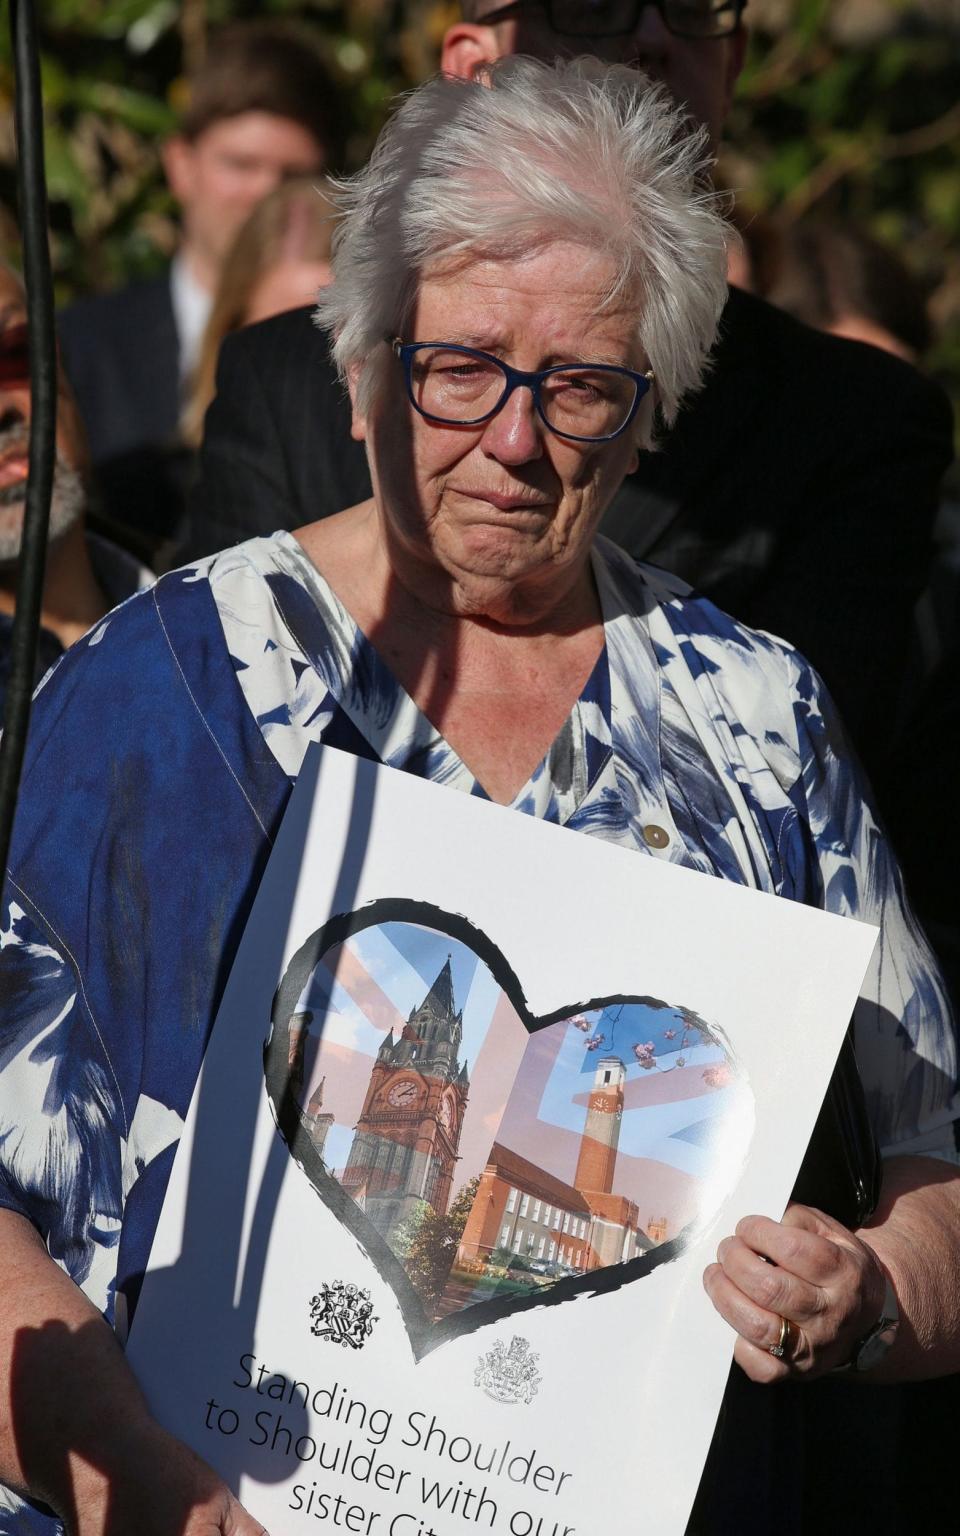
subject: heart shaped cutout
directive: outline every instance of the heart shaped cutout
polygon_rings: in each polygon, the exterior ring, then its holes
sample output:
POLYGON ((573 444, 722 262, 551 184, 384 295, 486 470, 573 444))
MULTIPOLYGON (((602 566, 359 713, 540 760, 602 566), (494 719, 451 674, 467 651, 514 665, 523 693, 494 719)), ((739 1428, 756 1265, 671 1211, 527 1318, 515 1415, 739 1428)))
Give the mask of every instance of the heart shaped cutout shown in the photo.
POLYGON ((264 1057, 266 1088, 279 1131, 296 1162, 327 1206, 355 1236, 398 1299, 415 1356, 506 1315, 632 1284, 674 1258, 716 1211, 738 1177, 753 1126, 753 1094, 722 1033, 688 1009, 649 996, 601 995, 532 1016, 517 977, 498 947, 467 920, 426 903, 390 898, 333 919, 311 935, 292 958, 276 994, 264 1057))

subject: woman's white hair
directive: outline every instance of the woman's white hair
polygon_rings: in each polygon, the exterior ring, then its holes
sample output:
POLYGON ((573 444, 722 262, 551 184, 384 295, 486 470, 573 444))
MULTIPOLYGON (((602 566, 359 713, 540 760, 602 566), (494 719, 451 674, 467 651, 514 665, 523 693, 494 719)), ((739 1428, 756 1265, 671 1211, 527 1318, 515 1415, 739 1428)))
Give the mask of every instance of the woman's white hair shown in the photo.
POLYGON ((370 405, 381 371, 385 337, 403 335, 414 309, 419 279, 432 270, 478 259, 515 259, 561 239, 609 256, 614 273, 607 299, 626 296, 636 302, 636 333, 656 377, 659 404, 666 422, 673 420, 682 397, 700 384, 726 295, 725 226, 709 183, 708 135, 677 110, 666 90, 633 69, 583 58, 550 64, 514 55, 495 64, 480 81, 439 75, 407 95, 380 135, 368 164, 359 174, 335 184, 334 199, 344 215, 334 238, 334 283, 320 295, 316 321, 330 333, 340 376, 355 376, 362 407, 370 405))

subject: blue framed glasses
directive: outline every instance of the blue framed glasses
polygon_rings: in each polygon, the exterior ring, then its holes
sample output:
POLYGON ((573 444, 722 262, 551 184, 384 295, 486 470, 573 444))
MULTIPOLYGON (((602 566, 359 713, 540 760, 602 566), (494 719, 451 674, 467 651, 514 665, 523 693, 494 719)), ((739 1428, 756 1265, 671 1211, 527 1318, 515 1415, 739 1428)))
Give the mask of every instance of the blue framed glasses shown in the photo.
MULTIPOLYGON (((594 38, 625 36, 636 31, 644 5, 651 4, 658 10, 668 31, 681 38, 713 40, 733 36, 739 25, 747 0, 535 0, 546 13, 549 28, 559 36, 594 38)), ((479 24, 492 24, 528 8, 528 0, 513 0, 477 18, 479 24)))
POLYGON ((408 397, 418 413, 430 422, 453 426, 480 426, 494 417, 517 387, 529 389, 539 418, 552 433, 578 442, 607 442, 619 436, 631 423, 654 378, 653 370, 641 373, 616 365, 600 363, 563 364, 532 372, 515 369, 487 352, 453 343, 437 342, 402 342, 398 337, 386 339, 403 366, 408 397))

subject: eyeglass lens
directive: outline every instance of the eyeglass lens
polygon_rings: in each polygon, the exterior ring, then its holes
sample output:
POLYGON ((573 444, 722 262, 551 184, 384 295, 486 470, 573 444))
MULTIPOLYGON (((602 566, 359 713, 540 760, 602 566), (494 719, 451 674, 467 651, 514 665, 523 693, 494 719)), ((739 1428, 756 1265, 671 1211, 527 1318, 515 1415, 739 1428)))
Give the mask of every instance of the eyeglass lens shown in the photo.
MULTIPOLYGON (((421 348, 411 357, 411 383, 416 404, 429 417, 453 424, 468 424, 479 421, 495 412, 505 394, 508 378, 495 361, 438 348, 421 348)), ((636 400, 637 384, 628 374, 604 369, 571 368, 549 373, 540 385, 540 406, 546 422, 559 433, 577 437, 600 438, 614 434, 627 422, 636 400)))
MULTIPOLYGON (((744 5, 738 0, 544 0, 550 27, 559 34, 574 37, 610 37, 627 35, 637 28, 644 3, 655 3, 669 31, 683 37, 715 39, 730 35, 735 31, 744 5)), ((522 9, 522 5, 501 7, 483 19, 489 20, 509 11, 522 9)))
POLYGON ((0 331, 0 385, 18 384, 29 380, 28 328, 25 323, 8 326, 0 331))

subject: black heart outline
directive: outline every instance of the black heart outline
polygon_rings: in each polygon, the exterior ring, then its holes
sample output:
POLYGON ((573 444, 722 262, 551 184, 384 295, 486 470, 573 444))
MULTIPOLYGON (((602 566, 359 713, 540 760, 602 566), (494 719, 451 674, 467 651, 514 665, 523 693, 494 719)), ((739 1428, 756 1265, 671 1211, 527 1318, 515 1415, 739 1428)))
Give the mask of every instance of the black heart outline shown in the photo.
MULTIPOLYGON (((291 1155, 325 1205, 352 1234, 397 1298, 416 1361, 443 1343, 532 1308, 558 1305, 582 1296, 608 1294, 642 1278, 677 1257, 687 1247, 697 1223, 690 1223, 673 1240, 631 1260, 558 1281, 527 1296, 512 1296, 476 1303, 435 1322, 426 1316, 421 1301, 400 1261, 343 1187, 326 1170, 314 1144, 306 1132, 289 1079, 289 1020, 314 967, 327 951, 365 929, 388 922, 414 923, 446 934, 470 948, 488 968, 530 1035, 581 1012, 622 1004, 642 1004, 660 1009, 674 1006, 649 996, 616 994, 564 1005, 548 1015, 533 1016, 518 979, 498 947, 467 919, 427 903, 405 898, 381 898, 358 910, 334 916, 306 940, 293 956, 276 991, 271 1012, 271 1032, 262 1049, 267 1095, 277 1128, 291 1155)), ((733 1064, 735 1056, 720 1031, 702 1021, 688 1008, 677 1008, 721 1043, 733 1064)))

